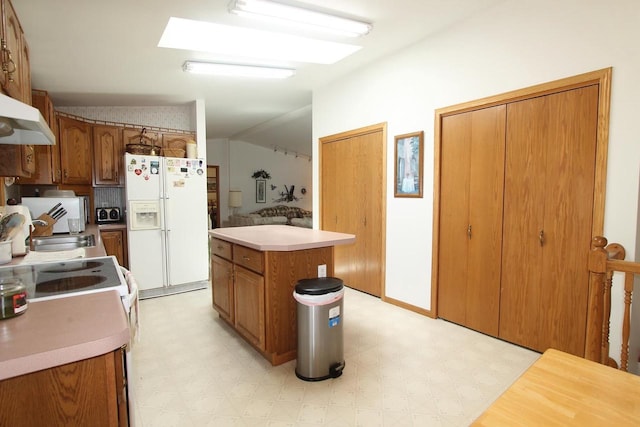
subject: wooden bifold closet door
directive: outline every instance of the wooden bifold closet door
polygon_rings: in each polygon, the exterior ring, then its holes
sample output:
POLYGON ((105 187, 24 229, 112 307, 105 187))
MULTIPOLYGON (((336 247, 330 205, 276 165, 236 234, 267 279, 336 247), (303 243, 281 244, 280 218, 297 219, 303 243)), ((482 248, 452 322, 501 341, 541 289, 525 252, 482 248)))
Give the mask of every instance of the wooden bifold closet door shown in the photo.
POLYGON ((507 108, 507 137, 504 209, 502 288, 499 337, 542 352, 550 347, 578 355, 584 355, 589 277, 587 258, 591 242, 596 146, 596 133, 598 102, 598 87, 595 85, 509 104, 507 108))
POLYGON ((580 356, 584 355, 589 284, 587 260, 594 221, 594 192, 596 179, 599 84, 592 84, 469 111, 442 115, 440 138, 440 194, 438 246, 438 316, 468 327, 538 351, 554 348, 580 356))
POLYGON ((381 125, 374 125, 369 127, 321 138, 321 226, 323 230, 348 233, 356 236, 355 243, 348 245, 337 245, 334 249, 335 275, 344 281, 345 285, 378 297, 383 296, 384 270, 384 233, 385 139, 385 127, 381 125))
POLYGON ((441 158, 441 179, 440 262, 440 291, 438 295, 439 315, 444 318, 494 336, 498 334, 500 283, 502 216, 503 198, 505 130, 506 108, 503 105, 444 117, 443 124, 441 158))

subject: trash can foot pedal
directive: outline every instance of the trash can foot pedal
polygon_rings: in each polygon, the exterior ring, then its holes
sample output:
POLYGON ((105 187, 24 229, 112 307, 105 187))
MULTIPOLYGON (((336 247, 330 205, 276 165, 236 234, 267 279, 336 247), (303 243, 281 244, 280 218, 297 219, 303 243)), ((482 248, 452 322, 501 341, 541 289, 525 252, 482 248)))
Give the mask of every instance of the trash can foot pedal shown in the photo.
POLYGON ((343 370, 345 366, 345 362, 344 361, 342 362, 336 363, 330 366, 329 376, 332 378, 336 378, 342 375, 343 370))

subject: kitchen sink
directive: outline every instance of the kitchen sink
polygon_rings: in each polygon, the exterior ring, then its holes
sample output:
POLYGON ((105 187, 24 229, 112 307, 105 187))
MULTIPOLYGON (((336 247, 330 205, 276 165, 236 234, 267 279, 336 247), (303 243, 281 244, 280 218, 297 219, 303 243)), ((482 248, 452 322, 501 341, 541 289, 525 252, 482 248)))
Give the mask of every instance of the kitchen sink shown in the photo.
POLYGON ((95 236, 92 234, 82 234, 80 235, 66 235, 58 236, 36 237, 32 238, 32 250, 37 251, 54 251, 69 250, 78 248, 95 246, 95 236))

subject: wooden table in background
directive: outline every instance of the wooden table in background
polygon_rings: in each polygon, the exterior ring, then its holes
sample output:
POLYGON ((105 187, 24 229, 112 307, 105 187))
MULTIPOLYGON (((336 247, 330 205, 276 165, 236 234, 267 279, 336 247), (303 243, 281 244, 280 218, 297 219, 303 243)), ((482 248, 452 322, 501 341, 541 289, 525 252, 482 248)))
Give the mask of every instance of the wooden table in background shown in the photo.
POLYGON ((474 426, 640 426, 640 377, 550 348, 541 357, 474 422, 474 426))

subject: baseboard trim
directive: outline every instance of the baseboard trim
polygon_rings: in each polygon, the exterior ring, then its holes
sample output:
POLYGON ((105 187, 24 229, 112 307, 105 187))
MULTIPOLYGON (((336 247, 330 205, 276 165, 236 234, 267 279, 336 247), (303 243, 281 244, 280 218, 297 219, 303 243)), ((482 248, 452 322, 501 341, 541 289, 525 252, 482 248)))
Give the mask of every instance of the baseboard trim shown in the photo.
POLYGON ((419 307, 412 305, 407 303, 384 295, 381 299, 385 302, 417 313, 431 318, 435 318, 435 317, 432 311, 419 307))

